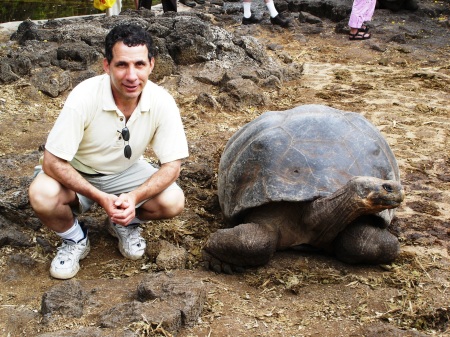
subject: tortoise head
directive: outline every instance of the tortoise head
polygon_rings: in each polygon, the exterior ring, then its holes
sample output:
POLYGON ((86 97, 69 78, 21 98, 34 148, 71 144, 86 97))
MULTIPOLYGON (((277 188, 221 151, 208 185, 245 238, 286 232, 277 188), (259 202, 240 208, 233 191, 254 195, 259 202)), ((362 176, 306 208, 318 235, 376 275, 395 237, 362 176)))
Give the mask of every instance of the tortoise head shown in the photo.
POLYGON ((355 177, 350 180, 348 184, 354 189, 355 193, 354 197, 364 204, 366 209, 377 212, 386 209, 390 209, 398 207, 404 199, 405 193, 403 188, 399 181, 391 180, 385 180, 374 177, 363 177, 355 177))

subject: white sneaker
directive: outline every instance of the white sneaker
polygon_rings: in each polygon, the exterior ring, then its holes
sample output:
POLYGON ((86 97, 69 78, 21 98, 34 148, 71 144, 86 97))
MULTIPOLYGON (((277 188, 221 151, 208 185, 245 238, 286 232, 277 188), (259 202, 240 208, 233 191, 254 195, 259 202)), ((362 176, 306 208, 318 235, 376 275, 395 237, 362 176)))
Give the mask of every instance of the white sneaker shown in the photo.
POLYGON ((115 224, 108 218, 107 221, 107 228, 110 234, 120 240, 118 246, 120 251, 123 256, 129 259, 134 260, 140 259, 144 254, 146 246, 146 242, 141 235, 142 229, 136 224, 131 225, 127 226, 123 226, 115 224))
POLYGON ((84 259, 88 254, 90 250, 90 245, 86 230, 85 236, 81 241, 75 242, 71 240, 64 240, 61 246, 57 248, 57 253, 53 260, 51 264, 50 271, 50 275, 55 278, 60 279, 70 279, 76 275, 80 268, 79 264, 79 260, 84 259))

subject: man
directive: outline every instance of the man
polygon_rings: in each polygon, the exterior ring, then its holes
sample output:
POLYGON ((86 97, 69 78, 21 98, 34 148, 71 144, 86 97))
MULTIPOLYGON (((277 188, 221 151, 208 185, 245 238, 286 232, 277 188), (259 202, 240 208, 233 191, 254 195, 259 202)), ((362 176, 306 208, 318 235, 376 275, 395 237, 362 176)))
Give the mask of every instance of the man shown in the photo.
POLYGON ((145 252, 145 242, 140 233, 139 223, 146 220, 170 218, 179 214, 184 209, 184 194, 175 182, 180 172, 181 159, 188 157, 188 147, 179 111, 173 98, 167 91, 148 80, 155 63, 153 41, 144 29, 136 25, 120 25, 111 30, 105 40, 105 58, 103 62, 105 74, 88 79, 75 87, 68 97, 60 114, 47 139, 42 167, 29 188, 30 202, 36 214, 44 225, 57 233, 63 241, 50 267, 50 274, 55 278, 70 279, 79 271, 79 261, 89 253, 88 232, 75 216, 86 211, 95 203, 99 204, 108 215, 107 227, 111 234, 119 238, 119 250, 126 258, 139 259, 145 252), (161 163, 159 170, 155 168, 141 157, 149 144, 161 163))
MULTIPOLYGON (((270 16, 270 20, 273 25, 278 25, 285 28, 290 25, 290 20, 286 18, 276 10, 273 0, 264 0, 267 8, 269 11, 270 16)), ((252 0, 243 0, 243 6, 244 14, 242 20, 243 25, 255 24, 261 22, 261 20, 251 13, 251 8, 252 0)))

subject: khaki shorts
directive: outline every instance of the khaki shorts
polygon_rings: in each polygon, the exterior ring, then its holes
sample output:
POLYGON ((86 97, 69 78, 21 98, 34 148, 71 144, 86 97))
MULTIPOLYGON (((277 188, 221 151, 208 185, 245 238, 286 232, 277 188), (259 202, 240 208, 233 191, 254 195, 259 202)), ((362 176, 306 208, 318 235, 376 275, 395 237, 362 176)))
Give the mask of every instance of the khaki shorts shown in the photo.
MULTIPOLYGON (((106 193, 111 194, 119 195, 123 193, 127 193, 132 191, 143 184, 148 178, 159 170, 143 159, 140 159, 128 169, 120 173, 111 175, 96 175, 94 176, 81 173, 82 176, 91 184, 98 189, 106 193)), ((92 200, 78 193, 77 194, 79 201, 79 207, 72 208, 72 211, 76 214, 80 214, 89 210, 95 202, 92 200)), ((165 190, 171 190, 176 189, 181 190, 181 188, 174 182, 165 190)), ((35 170, 37 170, 36 174, 43 173, 42 168, 36 167, 35 170)), ((148 200, 148 199, 136 204, 136 209, 148 200)))

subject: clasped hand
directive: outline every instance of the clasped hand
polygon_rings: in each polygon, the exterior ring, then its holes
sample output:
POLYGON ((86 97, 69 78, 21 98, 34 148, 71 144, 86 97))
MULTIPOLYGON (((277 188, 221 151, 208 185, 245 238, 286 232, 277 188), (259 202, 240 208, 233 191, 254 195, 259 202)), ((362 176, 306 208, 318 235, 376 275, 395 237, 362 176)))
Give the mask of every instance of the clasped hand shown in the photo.
POLYGON ((116 195, 108 194, 107 197, 107 201, 103 207, 110 218, 112 222, 123 226, 127 226, 135 217, 136 212, 135 211, 136 204, 134 199, 128 193, 124 193, 117 197, 116 195))

